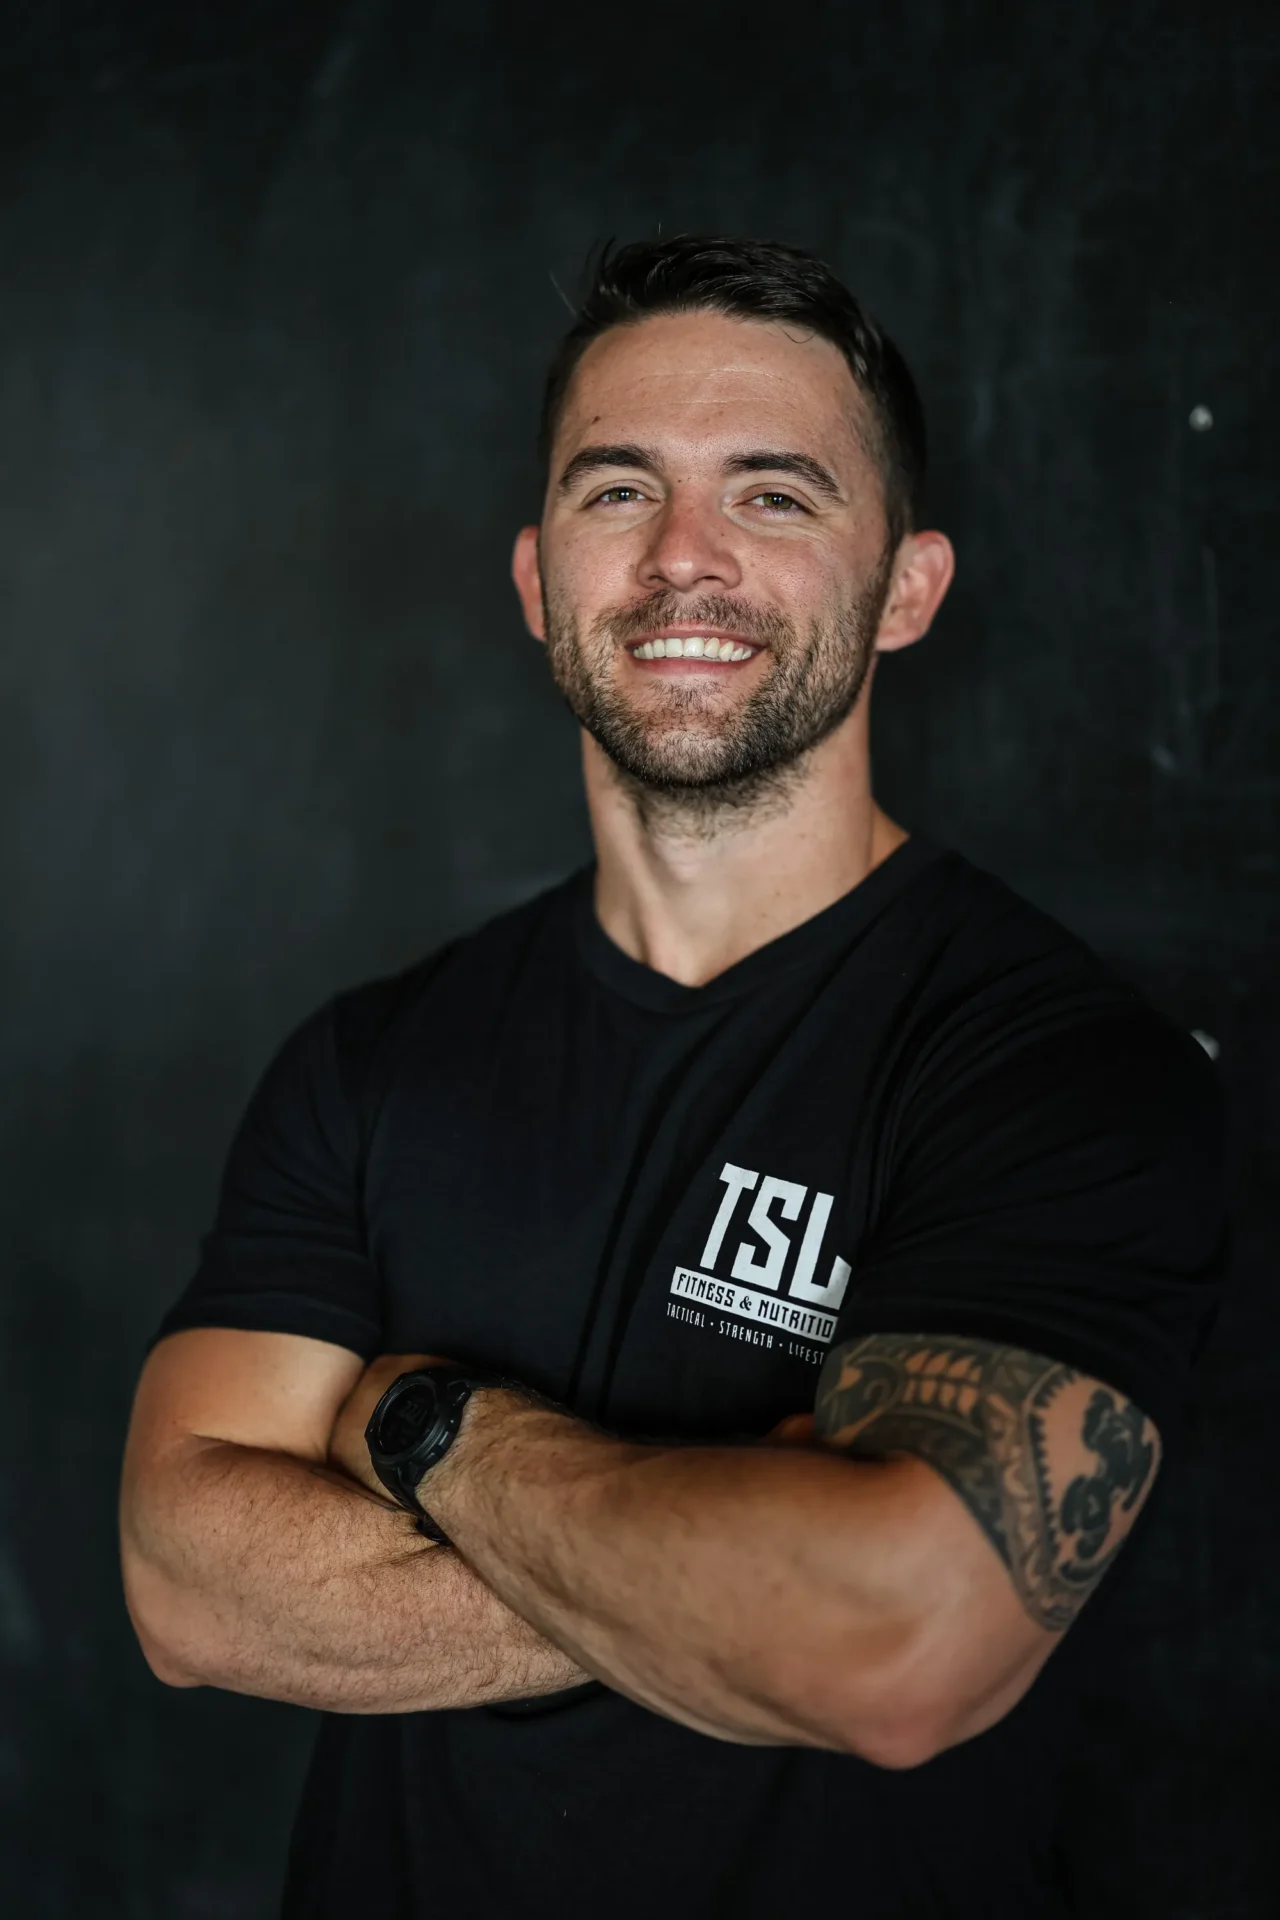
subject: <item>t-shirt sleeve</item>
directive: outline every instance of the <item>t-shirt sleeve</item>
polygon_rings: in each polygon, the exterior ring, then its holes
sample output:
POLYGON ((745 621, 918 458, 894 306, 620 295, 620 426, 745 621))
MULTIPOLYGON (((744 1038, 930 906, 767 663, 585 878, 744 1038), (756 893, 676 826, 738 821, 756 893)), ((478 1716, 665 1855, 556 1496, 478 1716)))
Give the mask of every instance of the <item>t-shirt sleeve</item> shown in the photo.
POLYGON ((368 1359, 381 1351, 381 1288, 365 1244, 359 1177, 360 1123, 345 1093, 336 1049, 340 1001, 333 1001, 302 1024, 281 1047, 254 1092, 230 1146, 212 1229, 203 1236, 197 1270, 154 1338, 192 1327, 220 1327, 303 1335, 343 1346, 368 1359))
POLYGON ((1219 1301, 1226 1246, 1221 1107, 1214 1070, 1195 1041, 1154 1016, 1136 1011, 1089 1022, 1025 1044, 988 1072, 966 1065, 931 1077, 904 1107, 898 1145, 879 1217, 861 1252, 835 1337, 840 1340, 875 1332, 922 1332, 977 1336, 1042 1354, 1097 1378, 1132 1399, 1170 1442, 1184 1419, 1192 1364, 1208 1335, 1219 1301))

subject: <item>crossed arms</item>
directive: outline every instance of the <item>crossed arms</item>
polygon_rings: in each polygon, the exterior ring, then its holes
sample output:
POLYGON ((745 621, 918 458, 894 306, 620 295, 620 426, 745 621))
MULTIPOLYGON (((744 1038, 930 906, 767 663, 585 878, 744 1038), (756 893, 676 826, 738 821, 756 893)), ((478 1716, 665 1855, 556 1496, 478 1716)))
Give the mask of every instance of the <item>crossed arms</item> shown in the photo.
POLYGON ((555 1692, 593 1677, 659 1713, 723 1740, 850 1751, 885 1767, 912 1766, 995 1723, 1019 1700, 1123 1543, 1157 1472, 1160 1440, 1139 1409, 1106 1386, 1051 1360, 966 1336, 870 1335, 834 1350, 820 1379, 813 1419, 795 1418, 756 1446, 667 1446, 622 1442, 502 1388, 473 1395, 455 1445, 422 1484, 421 1497, 455 1543, 453 1551, 429 1545, 377 1486, 362 1429, 384 1386, 422 1356, 385 1356, 367 1369, 347 1350, 296 1337, 206 1329, 175 1334, 158 1346, 143 1372, 126 1456, 121 1524, 126 1597, 151 1666, 172 1685, 210 1684, 344 1712, 390 1712, 472 1705, 555 1692))

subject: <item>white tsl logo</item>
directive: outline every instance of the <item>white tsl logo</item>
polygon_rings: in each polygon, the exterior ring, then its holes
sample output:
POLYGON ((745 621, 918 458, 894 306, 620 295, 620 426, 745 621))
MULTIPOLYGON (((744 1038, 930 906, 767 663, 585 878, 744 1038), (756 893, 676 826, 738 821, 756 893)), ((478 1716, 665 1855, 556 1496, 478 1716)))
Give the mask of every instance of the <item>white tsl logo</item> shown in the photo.
POLYGON ((794 1238, 778 1221, 799 1222, 809 1190, 802 1185, 725 1162, 719 1177, 726 1187, 700 1259, 700 1270, 677 1267, 670 1290, 683 1299, 786 1333, 828 1344, 835 1330, 835 1313, 843 1300, 852 1269, 838 1254, 825 1278, 820 1277, 819 1262, 834 1200, 830 1193, 814 1192, 800 1236, 796 1260, 785 1298, 777 1297, 794 1238), (745 1240, 737 1244, 726 1280, 715 1275, 736 1210, 745 1193, 755 1194, 746 1219, 765 1250, 763 1254, 745 1240))

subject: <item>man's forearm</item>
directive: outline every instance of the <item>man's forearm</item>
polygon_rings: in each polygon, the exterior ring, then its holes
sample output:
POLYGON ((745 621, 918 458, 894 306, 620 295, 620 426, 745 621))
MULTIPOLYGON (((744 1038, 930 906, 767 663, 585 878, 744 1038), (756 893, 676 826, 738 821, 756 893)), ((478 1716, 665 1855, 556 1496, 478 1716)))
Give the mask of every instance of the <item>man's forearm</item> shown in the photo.
POLYGON ((587 1679, 574 1661, 508 1608, 458 1555, 425 1542, 408 1519, 333 1472, 290 1456, 214 1442, 193 1442, 152 1471, 145 1486, 125 1487, 124 1519, 126 1591, 140 1637, 158 1673, 176 1683, 211 1685, 331 1711, 378 1713, 473 1705, 556 1692, 587 1679))
POLYGON ((501 1391, 476 1395, 456 1446, 424 1480, 419 1494, 463 1554, 506 1601, 618 1690, 700 1731, 743 1743, 847 1747, 858 1714, 874 1747, 880 1690, 886 1718, 900 1714, 902 1671, 911 1659, 915 1624, 904 1604, 900 1557, 891 1550, 903 1483, 899 1463, 851 1462, 822 1453, 781 1449, 631 1446, 501 1391))

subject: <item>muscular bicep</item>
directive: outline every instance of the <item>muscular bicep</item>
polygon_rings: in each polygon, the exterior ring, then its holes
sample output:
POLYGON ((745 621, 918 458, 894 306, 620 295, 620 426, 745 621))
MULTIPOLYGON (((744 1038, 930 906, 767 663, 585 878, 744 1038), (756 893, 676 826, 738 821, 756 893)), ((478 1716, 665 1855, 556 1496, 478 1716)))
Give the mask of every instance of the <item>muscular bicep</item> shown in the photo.
POLYGON ((125 1469, 138 1469, 177 1446, 210 1440, 281 1453, 319 1463, 325 1460, 335 1415, 366 1365, 359 1355, 345 1348, 304 1336, 220 1328, 193 1328, 172 1334, 158 1343, 147 1360, 137 1389, 125 1469))
POLYGON ((161 1339, 148 1358, 138 1385, 124 1458, 120 1498, 120 1545, 126 1600, 145 1654, 158 1676, 174 1685, 197 1685, 200 1667, 191 1650, 211 1633, 208 1620, 200 1615, 193 1629, 189 1600, 209 1583, 209 1542, 216 1542, 215 1559, 224 1559, 238 1531, 253 1530, 251 1500, 225 1507, 209 1500, 209 1478, 192 1472, 210 1458, 235 1459, 233 1450, 289 1457, 322 1475, 335 1413, 364 1368, 359 1355, 329 1343, 299 1336, 218 1328, 190 1328, 161 1339))
MULTIPOLYGON (((1160 1458, 1159 1434, 1139 1408, 1112 1387, 1044 1356, 968 1336, 876 1334, 848 1341, 831 1352, 820 1379, 815 1408, 816 1434, 824 1444, 861 1458, 913 1457, 933 1470, 981 1532, 944 1525, 937 1538, 953 1553, 981 1547, 989 1572, 998 1562, 1005 1576, 1000 1583, 1036 1633, 1028 1644, 1067 1629, 1118 1553, 1154 1481, 1160 1458)), ((973 1621, 975 1634, 998 1623, 973 1621)))

